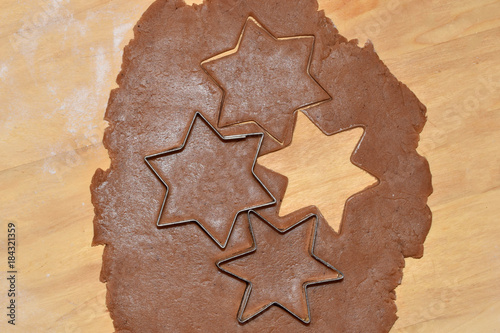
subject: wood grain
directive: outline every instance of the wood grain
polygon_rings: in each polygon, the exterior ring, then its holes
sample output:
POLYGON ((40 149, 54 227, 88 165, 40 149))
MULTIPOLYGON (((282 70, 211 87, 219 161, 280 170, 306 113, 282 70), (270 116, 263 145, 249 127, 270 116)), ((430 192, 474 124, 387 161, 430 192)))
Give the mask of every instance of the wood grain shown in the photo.
MULTIPOLYGON (((0 332, 112 332, 113 327, 105 306, 105 285, 98 281, 103 247, 91 248, 93 211, 88 185, 96 167, 106 168, 109 161, 100 141, 106 124, 102 119, 110 90, 116 86, 114 80, 120 69, 122 50, 132 36, 132 28, 152 0, 79 0, 27 1, 7 0, 0 3, 0 106, 0 196, 0 268, 3 272, 0 281, 0 306, 6 304, 6 224, 12 220, 18 227, 18 314, 16 327, 7 326, 4 314, 0 322, 0 332)), ((425 245, 425 254, 422 260, 408 259, 403 283, 397 290, 398 319, 392 332, 500 332, 500 130, 500 1, 432 0, 322 0, 320 5, 345 37, 372 40, 378 53, 394 74, 411 88, 428 108, 428 123, 422 134, 419 150, 430 162, 435 190, 429 202, 434 215, 433 225, 425 245)), ((308 136, 307 131, 297 131, 295 136, 308 136)), ((305 177, 301 186, 306 187, 309 180, 305 177)))
POLYGON ((328 223, 335 231, 339 231, 345 203, 348 198, 370 186, 377 185, 378 179, 351 163, 350 158, 364 134, 364 130, 358 127, 332 136, 327 136, 302 113, 298 112, 297 119, 291 145, 277 152, 260 157, 257 162, 262 165, 287 177, 289 182, 279 211, 279 216, 284 216, 304 207, 316 205, 328 223))

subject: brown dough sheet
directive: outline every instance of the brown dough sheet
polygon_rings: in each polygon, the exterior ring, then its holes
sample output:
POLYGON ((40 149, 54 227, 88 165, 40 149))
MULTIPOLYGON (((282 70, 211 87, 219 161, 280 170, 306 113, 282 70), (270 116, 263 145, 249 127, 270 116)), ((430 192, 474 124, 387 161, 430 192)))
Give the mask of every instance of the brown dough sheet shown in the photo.
MULTIPOLYGON (((101 278, 108 286, 107 304, 117 332, 388 332, 396 320, 395 289, 402 277, 404 257, 420 257, 423 253, 423 243, 430 227, 431 217, 426 201, 432 190, 428 164, 416 151, 419 135, 425 123, 425 108, 408 88, 397 80, 380 60, 371 45, 360 47, 342 37, 313 0, 240 0, 213 0, 191 7, 180 1, 158 0, 149 8, 135 27, 135 37, 124 51, 122 70, 118 77, 119 88, 112 91, 105 117, 109 124, 103 140, 112 161, 109 170, 97 170, 91 185, 92 199, 95 209, 93 245, 105 245, 101 278), (222 93, 218 86, 201 68, 201 62, 235 47, 248 16, 256 17, 275 37, 315 35, 311 73, 333 99, 308 109, 305 114, 328 135, 357 126, 365 127, 366 134, 351 161, 379 178, 379 184, 352 197, 347 201, 339 234, 335 233, 320 215, 316 254, 344 273, 344 281, 309 287, 311 324, 305 325, 276 306, 243 325, 235 319, 246 284, 217 269, 215 262, 252 246, 246 214, 239 214, 227 248, 222 250, 194 223, 158 229, 155 222, 166 190, 143 161, 144 157, 181 145, 195 112, 199 111, 213 124, 217 124, 222 93)), ((257 165, 255 172, 278 200, 278 205, 258 210, 265 217, 276 216, 286 188, 287 178, 257 165)), ((307 212, 319 213, 315 207, 307 207, 275 220, 282 229, 294 223, 307 212)), ((218 129, 222 134, 251 133, 262 130, 252 122, 218 129)), ((265 137, 261 155, 284 147, 270 137, 265 137)), ((291 127, 285 134, 285 146, 290 143, 293 132, 291 127)))

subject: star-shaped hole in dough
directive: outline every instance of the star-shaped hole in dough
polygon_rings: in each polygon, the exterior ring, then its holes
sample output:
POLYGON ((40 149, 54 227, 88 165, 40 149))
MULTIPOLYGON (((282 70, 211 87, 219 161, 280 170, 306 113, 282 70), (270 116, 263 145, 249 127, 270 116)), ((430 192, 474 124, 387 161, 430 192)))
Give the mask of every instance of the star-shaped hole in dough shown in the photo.
POLYGON ((279 212, 281 217, 300 208, 312 205, 317 206, 329 224, 334 230, 339 231, 345 203, 349 197, 372 185, 377 184, 378 180, 367 172, 352 163, 350 158, 361 140, 364 132, 362 128, 356 128, 330 136, 324 134, 303 114, 299 112, 291 146, 264 156, 258 159, 259 164, 288 177, 289 181, 279 212))
POLYGON ((221 127, 253 121, 263 128, 269 135, 280 143, 284 142, 286 137, 291 135, 296 110, 330 100, 330 96, 309 73, 309 69, 314 45, 314 36, 303 36, 280 38, 276 38, 253 18, 249 17, 244 27, 236 48, 202 62, 201 66, 214 80, 224 92, 219 118, 218 126, 221 127))
POLYGON ((282 230, 275 228, 273 224, 252 211, 248 213, 249 226, 253 241, 253 246, 248 250, 217 262, 219 269, 247 283, 247 287, 243 296, 237 317, 239 323, 244 323, 265 311, 273 305, 279 306, 298 319, 308 324, 311 320, 307 289, 310 285, 336 281, 343 279, 343 274, 335 268, 314 254, 315 239, 318 228, 318 219, 316 215, 308 215, 287 229, 282 230))
POLYGON ((182 145, 179 147, 145 157, 145 161, 165 187, 166 191, 157 222, 158 227, 180 224, 190 222, 196 222, 222 249, 226 246, 237 216, 240 212, 273 204, 277 201, 254 173, 254 168, 263 137, 262 133, 223 137, 200 113, 196 113, 182 145))

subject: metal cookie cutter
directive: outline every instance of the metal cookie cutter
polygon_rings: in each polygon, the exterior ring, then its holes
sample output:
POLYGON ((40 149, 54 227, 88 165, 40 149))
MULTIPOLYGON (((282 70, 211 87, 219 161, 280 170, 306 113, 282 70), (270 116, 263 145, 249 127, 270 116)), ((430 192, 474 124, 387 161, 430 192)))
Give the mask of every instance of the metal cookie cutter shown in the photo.
MULTIPOLYGON (((240 34, 237 44, 234 48, 204 60, 200 64, 200 66, 206 74, 218 87, 222 91, 222 95, 217 122, 217 126, 220 127, 222 113, 227 93, 226 89, 222 85, 212 74, 210 74, 205 65, 210 62, 215 61, 220 58, 223 58, 235 53, 239 52, 241 43, 244 36, 245 32, 249 25, 249 22, 253 23, 261 29, 267 35, 276 41, 281 41, 293 39, 312 39, 312 44, 310 53, 307 62, 307 75, 324 91, 328 98, 314 102, 310 102, 295 109, 289 116, 292 117, 300 110, 305 110, 330 101, 333 99, 332 95, 319 82, 311 73, 310 70, 313 58, 313 54, 316 42, 316 36, 312 34, 300 35, 284 37, 276 37, 261 23, 254 16, 248 16, 240 34)), ((284 145, 293 131, 287 133, 283 139, 281 140, 268 132, 264 126, 255 120, 248 120, 258 125, 266 134, 281 145, 284 145)), ((244 123, 247 121, 242 121, 222 127, 228 127, 244 123)))
POLYGON ((254 133, 237 135, 225 136, 221 135, 200 112, 196 112, 192 120, 185 138, 181 146, 159 153, 146 156, 144 159, 147 165, 166 188, 166 191, 160 211, 158 215, 157 226, 161 227, 186 223, 193 222, 197 223, 210 237, 219 247, 224 249, 226 247, 234 226, 237 217, 239 213, 253 209, 270 206, 276 203, 275 197, 257 176, 254 171, 255 166, 263 141, 264 133, 254 133), (160 223, 167 200, 169 192, 169 185, 157 172, 150 163, 149 159, 165 156, 176 153, 183 150, 191 133, 194 124, 197 117, 203 120, 214 133, 221 139, 225 141, 244 139, 253 136, 259 136, 260 138, 256 153, 252 164, 251 171, 254 177, 272 199, 270 202, 255 206, 243 208, 236 213, 233 220, 228 234, 225 240, 221 242, 214 237, 197 219, 188 219, 164 224, 160 223))
POLYGON ((316 214, 309 214, 296 223, 285 229, 277 229, 274 225, 257 213, 253 211, 249 211, 248 214, 249 228, 252 238, 253 244, 251 248, 228 258, 216 262, 217 267, 222 271, 236 278, 246 282, 247 286, 240 305, 237 316, 238 322, 245 323, 259 315, 273 305, 277 305, 305 324, 309 324, 311 320, 310 311, 309 300, 307 292, 307 287, 313 285, 342 280, 344 277, 343 273, 322 259, 316 256, 314 252, 319 220, 316 214), (258 216, 262 221, 270 226, 277 232, 282 234, 286 233, 298 225, 312 218, 315 219, 313 232, 309 250, 310 255, 315 259, 337 273, 337 277, 333 278, 310 282, 305 282, 303 285, 303 294, 304 294, 307 306, 307 317, 303 319, 282 304, 276 301, 271 302, 260 309, 255 313, 246 318, 243 318, 243 314, 249 300, 252 289, 252 282, 221 267, 223 264, 251 254, 257 251, 257 244, 251 221, 251 214, 258 216))

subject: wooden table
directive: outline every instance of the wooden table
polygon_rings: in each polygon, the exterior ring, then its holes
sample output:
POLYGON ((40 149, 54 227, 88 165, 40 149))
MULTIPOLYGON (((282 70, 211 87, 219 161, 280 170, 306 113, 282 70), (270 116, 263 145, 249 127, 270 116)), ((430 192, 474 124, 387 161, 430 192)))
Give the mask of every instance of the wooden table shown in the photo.
MULTIPOLYGON (((1 332, 112 332, 113 327, 105 306, 105 285, 98 281, 103 247, 91 248, 93 208, 90 202, 89 184, 96 167, 107 168, 109 161, 101 142, 106 123, 102 120, 110 89, 116 87, 114 80, 120 69, 122 50, 132 36, 132 27, 152 0, 52 0, 31 1, 5 0, 0 5, 0 106, 0 213, 0 268, 3 272, 0 280, 1 332), (4 313, 7 305, 6 254, 7 223, 16 224, 17 313, 16 326, 7 325, 4 313)), ((500 332, 500 55, 500 0, 359 0, 323 0, 321 5, 346 37, 372 40, 379 55, 397 77, 408 85, 428 108, 428 122, 421 136, 419 152, 429 160, 433 175, 434 193, 428 201, 434 215, 433 225, 425 245, 425 254, 422 260, 407 259, 403 284, 397 288, 398 319, 393 332, 500 332)))

